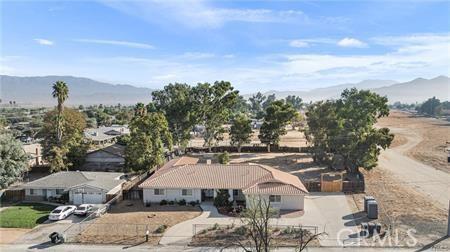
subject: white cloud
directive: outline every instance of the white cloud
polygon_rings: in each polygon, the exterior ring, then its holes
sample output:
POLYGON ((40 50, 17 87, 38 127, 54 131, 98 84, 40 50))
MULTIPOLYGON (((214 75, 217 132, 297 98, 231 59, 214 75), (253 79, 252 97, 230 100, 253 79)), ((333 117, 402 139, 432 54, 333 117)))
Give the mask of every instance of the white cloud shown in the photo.
POLYGON ((366 43, 354 38, 350 38, 346 37, 337 42, 337 45, 343 47, 352 47, 361 48, 369 46, 366 43))
MULTIPOLYGON (((228 80, 243 93, 268 90, 275 88, 282 90, 301 90, 343 83, 356 82, 366 79, 391 79, 401 81, 406 81, 418 77, 430 78, 440 75, 450 75, 449 65, 450 59, 450 36, 446 34, 431 34, 416 36, 403 36, 393 37, 388 40, 397 42, 387 48, 389 52, 348 55, 311 53, 307 54, 284 54, 266 55, 254 57, 241 57, 239 61, 235 61, 231 64, 226 60, 211 60, 209 53, 187 53, 191 56, 204 56, 194 61, 185 55, 160 55, 152 58, 142 57, 121 57, 87 58, 73 57, 68 64, 58 64, 53 60, 15 58, 1 64, 15 70, 14 74, 23 75, 66 74, 84 76, 119 83, 127 83, 145 85, 156 89, 170 82, 184 82, 192 84, 205 81, 212 82, 216 80, 228 80)), ((372 38, 368 41, 381 41, 386 38, 372 38)), ((218 54, 213 57, 224 57, 218 54)))
POLYGON ((73 41, 85 43, 103 44, 108 45, 121 46, 133 48, 146 49, 154 49, 155 47, 149 44, 141 43, 126 41, 112 40, 92 39, 76 39, 73 41))
POLYGON ((249 9, 227 8, 220 8, 212 6, 212 4, 206 1, 198 0, 172 1, 127 1, 125 2, 104 0, 103 3, 108 6, 131 15, 138 17, 153 23, 157 22, 164 23, 167 21, 174 21, 184 26, 192 28, 217 28, 222 26, 228 22, 248 22, 252 23, 273 22, 289 22, 294 20, 298 21, 309 22, 308 18, 302 11, 296 10, 284 10, 276 11, 268 9, 249 9))
POLYGON ((289 44, 291 47, 295 47, 299 48, 303 47, 307 47, 309 46, 308 42, 307 42, 303 40, 292 40, 292 42, 291 40, 289 44))
POLYGON ((50 40, 40 38, 36 38, 35 40, 34 38, 34 41, 41 45, 51 46, 54 45, 54 42, 50 40))

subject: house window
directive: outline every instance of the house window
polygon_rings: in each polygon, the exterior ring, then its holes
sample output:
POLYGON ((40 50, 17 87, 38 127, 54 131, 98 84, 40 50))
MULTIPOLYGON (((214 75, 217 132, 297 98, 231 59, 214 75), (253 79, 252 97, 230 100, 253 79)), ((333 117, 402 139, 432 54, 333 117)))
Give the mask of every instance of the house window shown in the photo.
POLYGON ((192 196, 193 192, 192 193, 192 189, 182 189, 182 196, 192 196))
POLYGON ((56 189, 55 192, 56 190, 56 195, 61 195, 64 191, 64 189, 56 189))
POLYGON ((164 189, 154 189, 154 195, 164 195, 165 191, 164 193, 164 189))
POLYGON ((34 194, 34 189, 29 189, 29 194, 32 195, 34 194))
POLYGON ((233 192, 233 196, 238 196, 239 194, 239 190, 234 189, 233 192))
POLYGON ((269 198, 270 203, 280 203, 281 201, 281 196, 279 195, 270 195, 269 198))

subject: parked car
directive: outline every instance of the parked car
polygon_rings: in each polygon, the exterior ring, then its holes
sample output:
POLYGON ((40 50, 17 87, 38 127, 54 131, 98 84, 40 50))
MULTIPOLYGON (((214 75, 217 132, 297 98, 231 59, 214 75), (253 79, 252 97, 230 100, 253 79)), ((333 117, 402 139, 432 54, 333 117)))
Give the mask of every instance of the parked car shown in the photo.
POLYGON ((74 212, 75 215, 82 216, 86 216, 88 212, 92 210, 93 206, 89 204, 82 204, 78 206, 74 212))
POLYGON ((60 206, 56 208, 51 212, 50 213, 48 219, 51 220, 60 220, 64 219, 70 215, 75 211, 76 207, 77 206, 69 205, 67 206, 60 206))

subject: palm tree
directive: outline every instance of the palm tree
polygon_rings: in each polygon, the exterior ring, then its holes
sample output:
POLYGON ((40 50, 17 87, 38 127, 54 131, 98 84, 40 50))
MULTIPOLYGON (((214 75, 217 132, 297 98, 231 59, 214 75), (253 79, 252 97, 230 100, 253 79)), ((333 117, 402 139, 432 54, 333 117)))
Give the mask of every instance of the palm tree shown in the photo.
POLYGON ((57 106, 58 113, 57 120, 57 138, 58 144, 60 144, 62 139, 62 135, 63 127, 62 122, 63 124, 63 111, 64 107, 63 105, 65 101, 68 97, 69 90, 67 85, 65 82, 61 81, 57 81, 53 86, 53 90, 52 94, 54 98, 57 98, 58 105, 57 106))

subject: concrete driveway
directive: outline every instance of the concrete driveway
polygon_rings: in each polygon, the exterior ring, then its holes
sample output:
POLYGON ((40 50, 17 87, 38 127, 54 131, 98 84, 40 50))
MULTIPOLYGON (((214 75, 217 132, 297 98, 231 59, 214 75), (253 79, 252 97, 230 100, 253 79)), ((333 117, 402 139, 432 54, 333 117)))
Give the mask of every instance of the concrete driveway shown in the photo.
MULTIPOLYGON (((305 197, 305 213, 303 216, 290 218, 273 218, 270 223, 273 225, 294 225, 317 226, 319 232, 325 232, 329 235, 319 242, 323 246, 339 246, 342 240, 347 240, 346 244, 348 244, 348 240, 358 232, 351 208, 345 195, 341 193, 331 194, 318 193, 316 194, 311 194, 305 197), (338 235, 342 229, 342 234, 338 235)), ((240 225, 242 224, 239 218, 228 217, 218 213, 216 208, 209 204, 202 204, 203 213, 199 216, 193 219, 179 223, 166 231, 160 241, 160 245, 187 245, 191 240, 194 232, 198 232, 203 229, 209 228, 216 223, 220 225, 240 225), (194 225, 196 226, 194 231, 194 225)))

